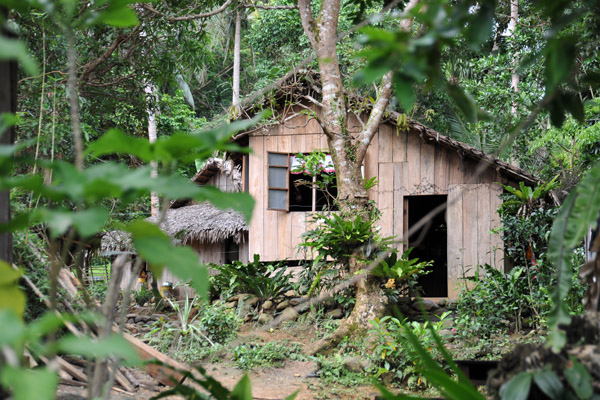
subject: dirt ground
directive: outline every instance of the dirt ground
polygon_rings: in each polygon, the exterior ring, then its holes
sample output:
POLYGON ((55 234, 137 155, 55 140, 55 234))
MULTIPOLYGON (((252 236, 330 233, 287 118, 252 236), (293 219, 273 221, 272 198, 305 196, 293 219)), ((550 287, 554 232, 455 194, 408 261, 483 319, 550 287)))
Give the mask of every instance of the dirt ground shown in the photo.
MULTIPOLYGON (((378 395, 378 391, 372 386, 347 387, 334 384, 325 384, 311 374, 317 371, 318 367, 314 361, 294 361, 288 360, 283 366, 276 368, 258 368, 248 372, 252 387, 253 398, 257 400, 268 400, 283 399, 298 391, 297 400, 345 399, 373 399, 378 395)), ((305 345, 314 339, 314 328, 306 325, 282 327, 273 330, 259 329, 248 324, 244 326, 232 345, 248 342, 255 342, 284 341, 295 342, 305 345)), ((234 367, 227 359, 231 357, 224 353, 223 361, 206 363, 200 363, 209 375, 217 380, 225 387, 232 389, 243 376, 245 372, 234 367)), ((113 391, 109 398, 119 400, 134 399, 148 399, 169 388, 157 386, 150 376, 141 371, 136 371, 136 377, 142 385, 133 396, 113 391)), ((85 399, 87 394, 85 388, 60 385, 57 395, 57 400, 74 400, 85 399)), ((170 399, 182 399, 182 396, 171 396, 170 399)))

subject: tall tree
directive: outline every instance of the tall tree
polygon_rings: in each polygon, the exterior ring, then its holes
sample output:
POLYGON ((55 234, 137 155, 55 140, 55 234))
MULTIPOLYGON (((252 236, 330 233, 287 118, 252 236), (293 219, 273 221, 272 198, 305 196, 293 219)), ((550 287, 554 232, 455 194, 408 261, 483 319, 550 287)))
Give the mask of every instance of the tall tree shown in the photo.
MULTIPOLYGON (((361 167, 368 148, 380 124, 392 94, 392 72, 385 74, 377 91, 377 98, 361 131, 353 135, 348 128, 348 109, 336 46, 337 42, 337 31, 340 14, 341 0, 323 0, 317 18, 313 14, 311 8, 312 0, 299 0, 298 4, 303 28, 316 55, 322 87, 322 116, 320 123, 327 138, 329 149, 336 169, 338 195, 337 199, 341 212, 347 215, 360 215, 364 218, 369 218, 368 207, 368 197, 361 171, 361 167)), ((356 305, 351 314, 333 334, 315 343, 308 351, 313 354, 335 345, 345 336, 354 332, 368 330, 369 321, 382 316, 386 306, 386 298, 376 280, 366 274, 356 282, 356 305)), ((350 263, 350 273, 354 274, 366 267, 354 256, 350 263)), ((403 19, 401 29, 410 29, 411 19, 403 19)), ((405 12, 417 4, 417 0, 410 0, 405 7, 405 12)))

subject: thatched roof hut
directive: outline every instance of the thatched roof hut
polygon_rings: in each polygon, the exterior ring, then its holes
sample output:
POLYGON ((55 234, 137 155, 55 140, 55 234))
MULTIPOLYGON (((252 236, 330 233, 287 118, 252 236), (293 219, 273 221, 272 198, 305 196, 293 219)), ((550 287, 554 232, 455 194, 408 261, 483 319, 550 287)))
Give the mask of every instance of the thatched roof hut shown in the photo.
MULTIPOLYGON (((179 244, 187 245, 193 242, 212 244, 231 239, 236 243, 242 241, 243 233, 249 231, 243 214, 230 210, 221 210, 208 203, 203 203, 167 210, 164 220, 160 225, 161 230, 179 244)), ((131 238, 128 233, 121 231, 109 231, 102 238, 102 250, 103 254, 118 252, 131 251, 132 247, 131 238)), ((148 222, 158 223, 158 216, 146 218, 148 222)))

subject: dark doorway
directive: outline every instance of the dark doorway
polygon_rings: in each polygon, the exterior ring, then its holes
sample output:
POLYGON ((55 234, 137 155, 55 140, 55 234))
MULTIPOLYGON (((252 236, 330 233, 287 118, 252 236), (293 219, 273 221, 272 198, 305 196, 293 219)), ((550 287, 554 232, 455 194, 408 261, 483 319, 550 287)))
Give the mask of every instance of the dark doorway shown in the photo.
MULTIPOLYGON (((422 289, 421 296, 426 297, 447 297, 448 293, 447 262, 447 226, 444 211, 435 216, 432 220, 408 238, 408 246, 413 248, 410 257, 424 261, 433 260, 433 266, 429 267, 430 273, 419 278, 418 282, 422 289)), ((408 227, 414 226, 432 210, 447 201, 447 195, 428 195, 424 196, 405 196, 405 212, 408 216, 408 227)))

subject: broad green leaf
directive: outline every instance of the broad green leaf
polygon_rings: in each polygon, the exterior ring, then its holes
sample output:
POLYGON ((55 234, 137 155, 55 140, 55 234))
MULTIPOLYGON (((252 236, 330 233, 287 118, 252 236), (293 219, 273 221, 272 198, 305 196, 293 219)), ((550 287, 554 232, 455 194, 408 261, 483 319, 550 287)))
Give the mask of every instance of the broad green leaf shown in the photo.
POLYGON ((152 161, 152 156, 151 145, 147 139, 138 138, 125 134, 119 129, 110 129, 96 141, 88 145, 86 150, 86 154, 91 154, 97 157, 108 154, 130 154, 146 162, 152 161))
POLYGON ((502 400, 525 400, 528 398, 531 386, 532 378, 532 373, 528 372, 521 372, 515 376, 509 381, 503 384, 500 390, 500 396, 502 400))
POLYGON ((600 164, 596 164, 592 168, 584 177, 576 187, 577 197, 571 214, 568 221, 568 228, 565 234, 565 238, 566 246, 573 248, 577 246, 587 233, 590 227, 595 227, 596 219, 600 212, 600 164))
POLYGON ((0 325, 3 329, 0 329, 0 347, 7 345, 14 347, 17 343, 21 341, 24 335, 25 327, 22 320, 11 310, 0 308, 0 325))
POLYGON ((232 209, 245 215, 247 225, 250 223, 255 202, 253 198, 247 193, 238 192, 236 193, 223 192, 212 186, 204 186, 200 187, 196 186, 198 192, 192 196, 196 201, 208 201, 215 206, 225 210, 232 209))
MULTIPOLYGON (((39 74, 39 69, 36 61, 31 56, 23 42, 17 39, 8 38, 4 36, 0 36, 0 60, 14 60, 18 61, 28 75, 34 76, 39 74)), ((3 77, 4 80, 7 77, 3 77)))
POLYGON ((133 26, 137 25, 139 21, 136 14, 134 10, 126 7, 118 7, 120 8, 112 9, 110 8, 105 11, 101 12, 99 16, 99 20, 107 24, 112 26, 121 28, 133 26))
POLYGON ((104 226, 109 214, 107 210, 101 207, 95 207, 81 211, 71 211, 63 209, 54 210, 45 208, 40 208, 39 213, 42 221, 46 223, 51 230, 51 237, 55 238, 63 234, 72 226, 76 229, 79 234, 84 237, 88 237, 95 234, 104 226))
POLYGON ((562 383, 559 378, 554 371, 550 370, 545 370, 543 371, 537 371, 533 373, 533 379, 538 388, 551 399, 562 399, 563 397, 564 387, 562 383))
POLYGON ((469 46, 474 50, 477 50, 480 45, 490 38, 494 22, 494 17, 495 1, 481 1, 476 13, 470 20, 467 32, 467 38, 469 46))
POLYGON ((447 84, 447 91, 449 95, 454 101, 457 106, 463 114, 469 123, 476 123, 477 121, 478 110, 473 99, 461 88, 457 85, 451 84, 447 84))
POLYGON ((568 220, 574 208, 576 196, 576 191, 573 191, 565 200, 553 224, 552 231, 548 243, 548 257, 557 269, 557 283, 552 292, 552 307, 548 315, 548 325, 549 333, 547 342, 547 346, 551 346, 554 352, 559 352, 566 343, 566 334, 560 329, 559 325, 564 324, 570 324, 571 318, 567 307, 563 300, 567 295, 571 285, 571 249, 566 242, 568 227, 568 220))
POLYGON ((13 395, 15 400, 48 399, 54 398, 59 380, 57 372, 52 371, 45 367, 33 369, 17 368, 5 365, 1 371, 2 384, 12 389, 13 395))
POLYGON ((163 267, 168 267, 170 271, 183 280, 189 280, 194 288, 200 296, 206 296, 208 289, 208 272, 206 266, 199 263, 197 254, 189 247, 185 246, 174 246, 168 236, 161 231, 156 225, 145 221, 135 221, 125 229, 132 234, 132 240, 138 253, 148 262, 155 276, 161 276, 163 267))
POLYGON ((23 315, 25 309, 26 297, 17 284, 17 280, 22 276, 22 271, 16 271, 7 263, 0 260, 0 309, 5 310, 10 310, 19 316, 23 315))
POLYGON ((110 357, 117 357, 123 359, 130 365, 139 364, 140 360, 136 352, 129 342, 120 335, 116 334, 112 334, 104 339, 96 339, 85 336, 75 336, 71 335, 64 337, 58 341, 57 345, 59 350, 65 353, 75 354, 80 355, 88 359, 102 359, 110 357))
POLYGON ((570 36, 566 36, 559 39, 553 39, 549 41, 546 50, 546 67, 545 71, 547 90, 552 93, 568 76, 570 74, 575 62, 576 56, 575 47, 576 39, 570 36))
POLYGON ((406 113, 412 108, 416 98, 412 83, 402 76, 398 74, 394 74, 394 86, 397 98, 406 113))
POLYGON ((230 400, 253 400, 250 380, 246 374, 238 381, 238 382, 233 389, 230 396, 230 400))
POLYGON ((564 374, 569 384, 579 399, 589 399, 593 396, 592 378, 590 374, 584 366, 571 356, 571 366, 564 369, 564 374))

